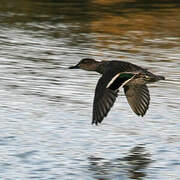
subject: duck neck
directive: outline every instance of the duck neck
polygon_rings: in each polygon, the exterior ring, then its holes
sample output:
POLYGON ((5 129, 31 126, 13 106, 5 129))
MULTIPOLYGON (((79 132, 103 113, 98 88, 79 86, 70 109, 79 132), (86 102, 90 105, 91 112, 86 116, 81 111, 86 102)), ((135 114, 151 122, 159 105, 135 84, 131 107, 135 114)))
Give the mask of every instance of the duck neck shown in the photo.
POLYGON ((95 71, 101 74, 103 74, 105 70, 104 66, 104 62, 100 61, 102 62, 97 62, 97 67, 95 71))

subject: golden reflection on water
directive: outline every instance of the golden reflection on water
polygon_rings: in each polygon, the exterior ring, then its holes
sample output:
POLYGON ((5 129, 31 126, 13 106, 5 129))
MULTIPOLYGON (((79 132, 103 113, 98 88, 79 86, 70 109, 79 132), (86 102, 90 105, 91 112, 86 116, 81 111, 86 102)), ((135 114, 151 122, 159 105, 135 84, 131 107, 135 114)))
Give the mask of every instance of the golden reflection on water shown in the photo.
POLYGON ((160 37, 171 37, 169 36, 175 37, 179 37, 180 35, 180 22, 179 24, 180 16, 180 8, 176 8, 178 9, 174 9, 167 11, 169 12, 161 12, 157 11, 153 12, 142 12, 142 11, 134 13, 128 13, 127 15, 123 16, 116 14, 104 14, 100 16, 95 20, 91 22, 91 27, 90 27, 92 32, 96 32, 118 36, 123 39, 123 37, 129 37, 131 41, 138 42, 143 42, 145 38, 146 39, 150 39, 160 37))
POLYGON ((103 5, 108 5, 116 3, 123 2, 123 3, 126 2, 132 2, 135 0, 110 0, 112 1, 106 0, 92 0, 92 2, 97 3, 103 5))
POLYGON ((180 2, 170 0, 163 3, 163 0, 150 1, 144 0, 103 0, 78 0, 74 1, 60 0, 0 0, 0 43, 1 47, 0 64, 1 89, 0 93, 1 101, 1 146, 3 158, 0 165, 2 178, 21 179, 35 175, 35 179, 60 178, 81 179, 85 175, 91 178, 92 174, 98 179, 112 179, 111 177, 125 176, 131 179, 166 179, 168 174, 179 174, 179 138, 180 126, 179 121, 180 83, 179 68, 180 2), (125 57, 123 59, 134 63, 140 65, 153 68, 166 77, 166 81, 151 85, 152 95, 152 106, 148 115, 142 121, 134 116, 127 112, 129 107, 123 100, 116 106, 117 110, 109 116, 109 121, 101 126, 93 127, 90 124, 92 104, 94 89, 98 79, 98 75, 91 72, 74 71, 70 72, 67 67, 78 62, 83 57, 89 55, 100 59, 125 57), (27 151, 36 155, 19 158, 19 154, 23 154, 27 151), (136 146, 129 150, 137 142, 146 144, 136 146), (10 163, 7 167, 4 163, 7 159, 10 163), (61 156, 54 156, 60 152, 61 156), (151 159, 155 159, 154 164, 151 159), (125 147, 129 149, 126 152, 125 147))
POLYGON ((58 2, 54 2, 49 0, 45 1, 34 1, 30 0, 24 1, 8 1, 8 4, 6 1, 0 0, 1 4, 4 3, 0 8, 1 16, 4 17, 4 21, 11 23, 22 22, 26 23, 30 22, 34 20, 39 21, 51 20, 51 22, 58 23, 62 23, 64 17, 68 21, 73 19, 73 21, 82 23, 84 25, 79 28, 82 32, 84 31, 94 33, 101 33, 111 35, 111 39, 113 39, 113 36, 119 36, 119 38, 124 37, 129 37, 130 40, 138 42, 143 42, 147 38, 151 38, 168 36, 179 37, 180 35, 180 12, 180 7, 178 3, 174 3, 170 1, 166 1, 166 3, 162 3, 162 1, 155 1, 158 3, 148 3, 145 1, 141 0, 114 0, 110 1, 106 0, 95 0, 84 2, 80 0, 75 3, 73 2, 68 3, 65 1, 58 2))
MULTIPOLYGON (((134 4, 131 4, 128 0, 128 8, 123 9, 123 6, 118 9, 117 1, 112 1, 111 6, 106 4, 108 1, 97 1, 95 2, 105 6, 109 10, 99 13, 96 19, 94 18, 90 23, 90 28, 91 32, 95 32, 99 34, 96 38, 97 45, 99 49, 118 50, 122 52, 125 51, 132 54, 136 54, 142 52, 146 52, 147 50, 143 48, 148 47, 153 48, 151 53, 151 49, 147 49, 149 54, 153 54, 153 50, 154 48, 156 53, 161 54, 160 57, 164 56, 164 52, 160 51, 162 50, 171 49, 175 47, 179 48, 180 26, 180 6, 177 4, 162 4, 164 3, 150 4, 145 8, 142 6, 138 6, 135 2, 139 2, 134 0, 134 4), (158 52, 158 48, 162 49, 158 52), (114 2, 115 6, 113 6, 114 2)), ((125 1, 122 2, 126 5, 125 1)))

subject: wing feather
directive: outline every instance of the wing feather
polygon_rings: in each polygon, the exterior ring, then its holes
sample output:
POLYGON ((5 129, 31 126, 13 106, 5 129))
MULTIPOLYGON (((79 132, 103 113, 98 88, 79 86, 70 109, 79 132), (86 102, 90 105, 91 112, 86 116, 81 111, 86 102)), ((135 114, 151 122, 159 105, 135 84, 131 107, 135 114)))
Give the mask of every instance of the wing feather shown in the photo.
POLYGON ((138 115, 139 115, 143 116, 146 112, 148 108, 150 99, 149 92, 146 85, 139 84, 137 85, 133 83, 136 73, 126 72, 121 73, 112 71, 109 71, 102 75, 102 76, 99 80, 96 87, 94 100, 93 105, 93 117, 92 124, 96 124, 101 123, 104 118, 104 116, 105 118, 112 107, 118 95, 119 88, 123 86, 128 102, 130 105, 133 111, 138 115))
POLYGON ((146 85, 142 84, 144 85, 138 85, 130 86, 132 85, 127 86, 129 85, 124 85, 124 90, 127 100, 129 104, 132 109, 137 115, 144 116, 146 112, 149 107, 150 100, 150 96, 149 91, 146 85))
POLYGON ((133 77, 135 75, 132 73, 123 73, 125 74, 121 73, 112 71, 108 71, 107 73, 103 74, 101 78, 99 80, 96 87, 94 100, 93 105, 93 117, 92 124, 96 124, 101 123, 104 118, 104 116, 105 118, 112 107, 118 95, 119 87, 122 86, 123 83, 133 77), (122 75, 124 76, 121 76, 122 75))
POLYGON ((107 116, 107 115, 114 103, 118 94, 117 93, 119 92, 113 92, 113 91, 109 89, 105 89, 99 98, 95 96, 93 108, 93 118, 92 125, 94 122, 97 126, 97 124, 102 122, 103 118, 107 116))

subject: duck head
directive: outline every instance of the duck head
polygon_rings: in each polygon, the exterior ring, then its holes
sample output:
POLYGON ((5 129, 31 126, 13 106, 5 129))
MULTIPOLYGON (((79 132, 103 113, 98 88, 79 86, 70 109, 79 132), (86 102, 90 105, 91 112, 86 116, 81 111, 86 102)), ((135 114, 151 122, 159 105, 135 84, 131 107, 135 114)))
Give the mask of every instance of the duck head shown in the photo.
POLYGON ((89 71, 96 71, 98 67, 100 62, 97 61, 93 59, 89 58, 85 58, 81 60, 80 61, 80 62, 74 66, 70 66, 69 69, 81 69, 89 71))

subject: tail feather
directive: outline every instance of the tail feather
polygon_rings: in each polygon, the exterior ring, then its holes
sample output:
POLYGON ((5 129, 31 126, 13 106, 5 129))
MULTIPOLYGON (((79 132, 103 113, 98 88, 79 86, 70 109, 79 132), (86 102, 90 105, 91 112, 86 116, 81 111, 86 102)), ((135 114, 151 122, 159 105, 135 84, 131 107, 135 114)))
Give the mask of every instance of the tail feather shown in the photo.
POLYGON ((157 76, 158 80, 165 80, 165 77, 160 75, 157 76))
POLYGON ((160 80, 165 80, 165 77, 160 75, 153 75, 155 76, 151 76, 149 81, 147 82, 156 82, 160 80))

